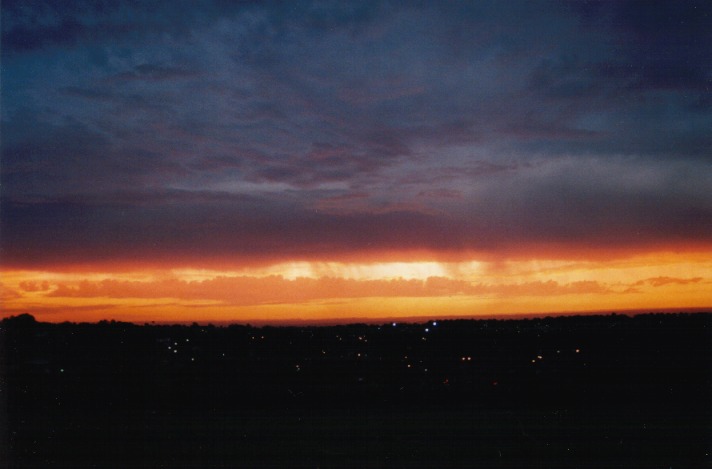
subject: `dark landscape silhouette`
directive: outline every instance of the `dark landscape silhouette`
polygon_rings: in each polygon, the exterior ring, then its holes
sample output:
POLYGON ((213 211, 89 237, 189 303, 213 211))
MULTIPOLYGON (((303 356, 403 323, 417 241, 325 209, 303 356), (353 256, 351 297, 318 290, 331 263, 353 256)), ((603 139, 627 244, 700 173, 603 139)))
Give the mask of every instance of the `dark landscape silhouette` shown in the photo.
POLYGON ((2 386, 7 414, 4 435, 10 467, 660 467, 710 467, 712 407, 712 313, 552 317, 521 320, 452 320, 417 323, 360 324, 320 327, 271 327, 192 325, 140 325, 112 321, 54 324, 37 322, 28 314, 2 320, 2 386))

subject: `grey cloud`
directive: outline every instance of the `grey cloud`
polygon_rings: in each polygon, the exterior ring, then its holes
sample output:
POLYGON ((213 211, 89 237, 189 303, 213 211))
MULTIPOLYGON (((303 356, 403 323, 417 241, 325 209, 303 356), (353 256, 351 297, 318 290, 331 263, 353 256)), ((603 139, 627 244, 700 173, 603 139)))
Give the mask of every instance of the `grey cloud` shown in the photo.
POLYGON ((71 249, 70 228, 116 244, 115 255, 86 238, 84 256, 111 257, 156 245, 198 253, 286 254, 289 238, 304 244, 300 253, 336 253, 350 249, 503 249, 526 242, 592 245, 663 242, 667 239, 707 240, 710 198, 701 174, 709 173, 712 119, 709 102, 710 68, 709 6, 698 2, 633 3, 429 2, 183 2, 136 3, 94 2, 12 2, 3 5, 3 113, 2 182, 6 238, 49 256, 52 249, 71 249), (35 222, 57 236, 48 246, 32 234, 35 222), (654 174, 661 184, 637 185, 637 174, 654 174), (183 228, 186 213, 196 217, 196 228, 183 228), (313 215, 318 207, 327 207, 328 214, 313 215))

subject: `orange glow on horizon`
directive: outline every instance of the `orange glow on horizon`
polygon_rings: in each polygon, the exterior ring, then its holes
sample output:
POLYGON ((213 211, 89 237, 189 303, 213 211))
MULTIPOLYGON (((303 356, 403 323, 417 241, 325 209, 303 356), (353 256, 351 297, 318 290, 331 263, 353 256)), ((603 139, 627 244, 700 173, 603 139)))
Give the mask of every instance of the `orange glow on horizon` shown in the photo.
POLYGON ((661 252, 608 260, 544 258, 500 261, 468 259, 457 261, 381 261, 375 262, 295 261, 227 269, 193 268, 188 267, 119 269, 99 265, 92 271, 71 268, 46 270, 6 270, 2 272, 2 316, 30 313, 42 321, 95 321, 110 319, 138 322, 251 322, 346 321, 354 319, 479 316, 576 312, 707 308, 711 306, 712 256, 706 252, 679 253, 661 252))

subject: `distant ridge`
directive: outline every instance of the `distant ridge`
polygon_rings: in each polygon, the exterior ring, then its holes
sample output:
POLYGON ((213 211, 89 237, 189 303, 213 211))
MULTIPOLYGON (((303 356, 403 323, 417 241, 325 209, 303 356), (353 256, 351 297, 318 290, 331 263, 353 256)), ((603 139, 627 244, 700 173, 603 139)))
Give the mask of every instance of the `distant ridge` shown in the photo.
MULTIPOLYGON (((192 325, 211 325, 220 327, 234 325, 269 326, 330 326, 360 324, 374 325, 405 324, 416 324, 437 321, 452 321, 456 320, 475 321, 511 321, 565 317, 628 316, 663 314, 712 314, 712 307, 707 308, 673 308, 659 309, 604 311, 570 312, 530 313, 499 315, 494 314, 447 316, 421 316, 370 318, 358 317, 337 318, 325 320, 321 319, 296 318, 289 320, 267 320, 257 319, 226 321, 205 320, 187 321, 127 321, 108 318, 89 324, 97 324, 106 322, 127 324, 164 326, 177 325, 187 326, 192 325)), ((21 320, 27 323, 59 323, 61 322, 37 321, 30 313, 23 313, 18 315, 9 315, 4 317, 0 321, 11 320, 21 320)))

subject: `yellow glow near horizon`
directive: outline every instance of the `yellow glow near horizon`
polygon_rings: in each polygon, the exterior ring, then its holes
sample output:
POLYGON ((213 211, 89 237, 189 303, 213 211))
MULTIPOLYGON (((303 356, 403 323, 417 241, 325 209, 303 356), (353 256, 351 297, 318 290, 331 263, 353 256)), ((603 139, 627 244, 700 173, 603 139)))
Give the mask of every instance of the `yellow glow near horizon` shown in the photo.
POLYGON ((429 277, 446 275, 446 267, 440 262, 384 262, 362 263, 328 262, 307 262, 303 261, 281 263, 261 268, 253 268, 234 271, 220 271, 224 275, 234 275, 238 272, 243 275, 263 276, 270 275, 279 275, 287 279, 334 277, 362 280, 369 279, 393 279, 397 278, 412 279, 425 279, 429 277))

